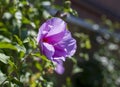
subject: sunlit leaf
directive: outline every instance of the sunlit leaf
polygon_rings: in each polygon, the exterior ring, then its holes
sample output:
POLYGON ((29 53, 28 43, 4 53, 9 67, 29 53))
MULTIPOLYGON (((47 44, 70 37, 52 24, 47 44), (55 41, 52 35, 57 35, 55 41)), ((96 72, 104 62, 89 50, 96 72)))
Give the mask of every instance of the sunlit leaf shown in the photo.
POLYGON ((9 43, 4 42, 0 42, 0 49, 6 49, 17 50, 15 46, 9 43))
POLYGON ((5 55, 6 54, 0 53, 0 61, 4 63, 5 64, 7 64, 10 57, 5 55))
POLYGON ((16 39, 18 43, 18 44, 22 45, 22 41, 20 39, 17 35, 14 35, 14 36, 16 39))
POLYGON ((79 73, 83 71, 83 69, 78 67, 79 66, 74 65, 72 73, 74 74, 79 73))
POLYGON ((10 74, 15 70, 17 69, 17 65, 16 67, 15 63, 10 60, 9 59, 8 63, 10 67, 7 69, 9 70, 9 74, 10 74))
POLYGON ((18 79, 14 78, 10 81, 12 82, 22 87, 23 87, 23 85, 18 79))
POLYGON ((35 48, 36 48, 37 45, 35 39, 29 38, 29 42, 32 47, 35 48))
POLYGON ((0 84, 1 84, 7 79, 6 75, 1 72, 1 69, 0 72, 0 84))
POLYGON ((10 43, 12 41, 6 37, 5 37, 2 35, 0 35, 0 38, 1 42, 6 42, 10 43))
POLYGON ((36 66, 38 70, 42 71, 42 65, 41 67, 40 63, 36 62, 35 65, 36 66))
POLYGON ((88 38, 85 42, 85 45, 87 49, 90 49, 91 47, 90 40, 88 38))
POLYGON ((49 61, 44 55, 40 55, 40 53, 33 53, 30 55, 35 56, 41 58, 42 60, 49 61))
POLYGON ((18 43, 15 47, 16 47, 18 52, 21 52, 26 53, 26 48, 24 46, 20 46, 18 43))

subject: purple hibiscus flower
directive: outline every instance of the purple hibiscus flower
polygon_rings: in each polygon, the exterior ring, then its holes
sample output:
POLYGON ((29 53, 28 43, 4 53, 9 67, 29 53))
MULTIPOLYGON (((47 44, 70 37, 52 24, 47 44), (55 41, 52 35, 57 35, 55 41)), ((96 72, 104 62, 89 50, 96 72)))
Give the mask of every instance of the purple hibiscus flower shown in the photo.
POLYGON ((62 74, 64 72, 63 61, 65 61, 66 57, 70 57, 75 53, 76 49, 76 41, 73 37, 72 39, 71 33, 66 29, 66 24, 62 19, 55 17, 53 18, 52 18, 48 20, 44 23, 42 25, 39 30, 39 32, 37 38, 37 42, 38 42, 42 55, 43 53, 46 57, 57 65, 55 70, 56 70, 57 73, 62 74))

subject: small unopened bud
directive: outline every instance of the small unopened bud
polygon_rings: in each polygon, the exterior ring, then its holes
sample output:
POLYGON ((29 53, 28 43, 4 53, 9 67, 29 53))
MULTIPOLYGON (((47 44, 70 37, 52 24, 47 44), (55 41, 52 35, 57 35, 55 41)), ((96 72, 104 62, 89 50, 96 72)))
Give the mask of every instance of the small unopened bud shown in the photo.
POLYGON ((66 18, 68 14, 69 13, 64 12, 64 13, 60 11, 57 11, 55 15, 55 17, 66 18))

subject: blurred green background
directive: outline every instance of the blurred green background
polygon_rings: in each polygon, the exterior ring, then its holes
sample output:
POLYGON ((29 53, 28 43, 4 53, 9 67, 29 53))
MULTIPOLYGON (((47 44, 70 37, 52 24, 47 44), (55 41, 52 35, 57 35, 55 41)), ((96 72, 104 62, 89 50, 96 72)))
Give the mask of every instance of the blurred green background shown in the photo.
MULTIPOLYGON (((77 49, 76 53, 72 58, 68 58, 64 63, 65 71, 63 75, 59 75, 54 72, 54 66, 51 61, 48 60, 45 56, 41 56, 39 50, 37 46, 36 39, 39 27, 43 22, 49 18, 56 16, 60 17, 61 14, 69 14, 75 17, 79 17, 80 15, 76 10, 72 8, 71 1, 67 0, 62 0, 61 2, 53 0, 0 0, 0 87, 119 87, 120 85, 120 44, 119 37, 116 36, 112 37, 106 33, 106 31, 102 33, 98 31, 94 31, 90 29, 87 29, 81 25, 80 26, 74 23, 67 20, 68 28, 71 32, 73 36, 77 41, 77 49), (61 12, 63 13, 56 14, 53 10, 53 14, 49 12, 53 8, 61 12), (50 8, 46 10, 46 6, 50 6, 50 8)), ((112 21, 105 16, 107 15, 103 15, 100 17, 101 21, 92 19, 88 17, 83 19, 83 23, 87 23, 94 27, 99 27, 103 28, 103 26, 107 28, 107 30, 111 35, 115 33, 120 27, 120 23, 116 21, 112 21)), ((65 20, 66 20, 66 15, 61 17, 65 20)), ((119 36, 119 32, 118 33, 119 36)))

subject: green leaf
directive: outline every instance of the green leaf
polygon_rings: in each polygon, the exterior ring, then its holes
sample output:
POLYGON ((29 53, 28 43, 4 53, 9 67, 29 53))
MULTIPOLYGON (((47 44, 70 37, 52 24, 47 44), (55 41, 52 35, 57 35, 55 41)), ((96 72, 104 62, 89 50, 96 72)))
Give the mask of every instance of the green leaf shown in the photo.
POLYGON ((40 55, 40 53, 33 53, 30 55, 38 57, 45 61, 49 62, 49 61, 44 55, 40 55))
POLYGON ((42 67, 39 62, 36 62, 35 65, 38 70, 42 71, 43 70, 42 67))
POLYGON ((87 49, 91 49, 91 47, 90 40, 88 38, 85 42, 85 45, 87 49))
POLYGON ((0 72, 0 84, 1 84, 7 79, 6 75, 1 72, 1 69, 0 72))
POLYGON ((20 46, 18 43, 15 47, 16 47, 18 52, 21 52, 26 53, 26 48, 24 46, 20 46))
POLYGON ((4 42, 0 42, 0 49, 6 49, 17 50, 15 46, 9 43, 4 42))
POLYGON ((14 35, 14 36, 16 39, 18 43, 18 44, 23 45, 22 41, 20 39, 17 35, 14 35))
POLYGON ((3 26, 5 25, 1 22, 0 23, 0 27, 3 26))
POLYGON ((70 58, 74 64, 77 64, 77 60, 73 57, 71 58, 70 58))
POLYGON ((0 61, 4 63, 5 64, 7 64, 10 57, 5 55, 6 54, 0 53, 0 61))
POLYGON ((35 39, 30 38, 30 43, 33 48, 36 48, 37 45, 35 39))
POLYGON ((26 24, 30 24, 30 20, 25 17, 23 17, 22 20, 23 23, 26 24))
POLYGON ((10 81, 20 86, 21 87, 23 87, 23 85, 18 79, 14 78, 10 81))
POLYGON ((74 65, 72 73, 75 74, 81 72, 83 72, 83 69, 78 67, 77 65, 74 65))
POLYGON ((2 35, 0 35, 0 38, 1 42, 6 42, 10 43, 12 41, 10 39, 2 35))
POLYGON ((14 62, 13 63, 10 59, 8 62, 8 63, 10 67, 8 69, 10 75, 15 69, 16 71, 17 67, 14 62))

